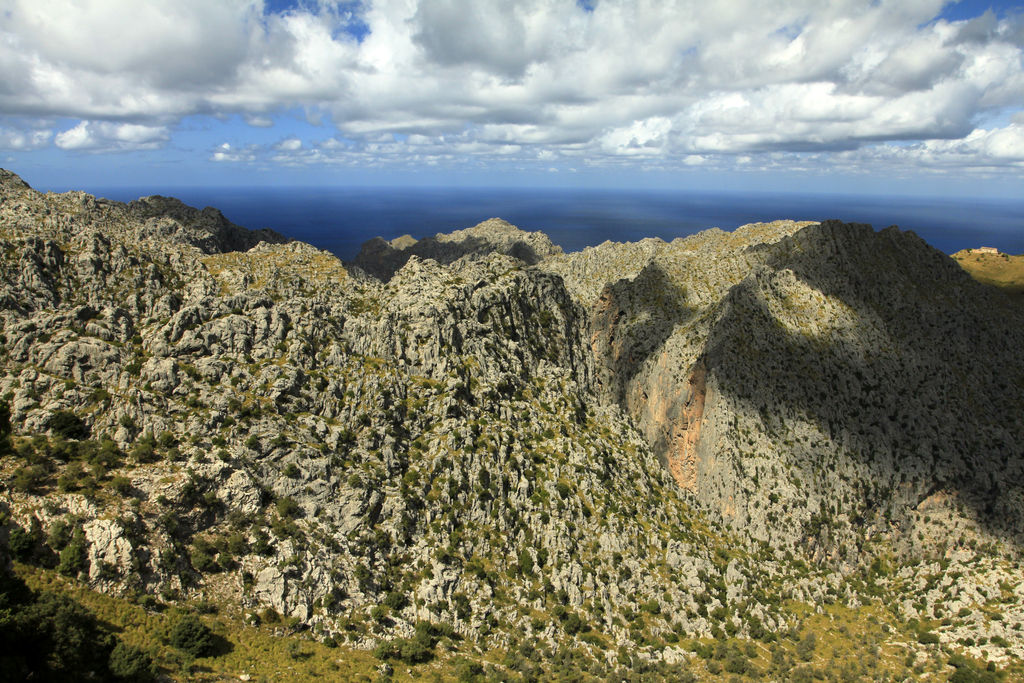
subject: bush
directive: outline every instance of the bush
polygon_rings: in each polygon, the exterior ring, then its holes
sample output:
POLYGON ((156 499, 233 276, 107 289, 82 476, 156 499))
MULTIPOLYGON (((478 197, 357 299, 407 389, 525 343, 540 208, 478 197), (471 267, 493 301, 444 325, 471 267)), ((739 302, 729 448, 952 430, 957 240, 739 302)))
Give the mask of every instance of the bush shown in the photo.
POLYGON ((434 656, 434 648, 443 633, 439 627, 427 621, 418 621, 415 625, 415 636, 409 639, 399 638, 389 642, 382 642, 374 651, 374 655, 380 660, 397 659, 408 664, 417 664, 430 661, 434 656))
POLYGON ((796 653, 801 660, 806 661, 810 661, 813 657, 816 646, 816 635, 812 632, 798 642, 796 649, 796 653))
POLYGON ((919 643, 924 644, 938 644, 940 641, 938 634, 931 632, 927 631, 923 631, 918 634, 917 639, 919 643))
POLYGON ((152 434, 147 434, 135 441, 131 452, 131 456, 137 463, 144 464, 156 461, 156 441, 152 434))
POLYGON ((58 551, 67 545, 71 539, 71 526, 64 519, 57 519, 51 526, 47 536, 47 543, 52 550, 58 551))
POLYGON ((194 615, 189 614, 183 616, 176 621, 170 633, 170 645, 194 657, 202 657, 212 653, 214 641, 212 631, 194 615))
POLYGON ((472 608, 471 603, 467 595, 464 593, 459 592, 454 594, 452 597, 456 614, 459 618, 464 620, 469 619, 472 613, 472 608))
POLYGON ((46 478, 47 472, 45 468, 41 465, 29 465, 18 468, 14 473, 11 484, 15 490, 26 493, 33 493, 40 487, 46 478))
POLYGON ((10 418, 11 416, 9 405, 6 401, 0 401, 0 456, 8 455, 12 453, 12 445, 10 440, 11 430, 10 418))
POLYGON ((51 415, 46 424, 53 434, 68 439, 74 439, 79 440, 89 438, 89 429, 82 419, 69 410, 58 410, 51 415))
POLYGON ((404 662, 411 664, 416 664, 430 661, 434 655, 432 641, 421 637, 418 634, 411 639, 403 639, 399 646, 399 658, 404 662))
POLYGON ((37 539, 34 534, 18 526, 14 526, 9 533, 8 546, 11 553, 16 559, 22 560, 26 560, 32 555, 36 545, 37 539))
POLYGON ((727 656, 724 661, 724 668, 726 672, 738 674, 746 673, 749 667, 749 663, 744 654, 736 650, 732 650, 727 656))
POLYGON ((279 515, 283 518, 289 519, 301 516, 301 509, 294 499, 288 496, 280 498, 277 502, 276 507, 279 515))
POLYGON ((109 660, 109 668, 112 674, 120 679, 137 683, 147 683, 156 679, 156 667, 148 654, 139 648, 128 645, 119 641, 112 651, 109 660))
POLYGON ((397 611, 403 609, 408 603, 407 597, 399 591, 391 591, 386 595, 384 602, 385 605, 390 608, 397 611))
POLYGON ((190 555, 191 564, 195 570, 201 573, 210 573, 218 571, 220 568, 215 559, 216 549, 209 542, 204 539, 195 539, 190 555))
POLYGON ((519 555, 518 562, 519 571, 524 576, 531 576, 533 572, 534 562, 529 550, 523 549, 519 555))
POLYGON ((456 662, 455 667, 455 675, 459 683, 470 683, 482 679, 484 672, 483 666, 478 662, 463 658, 459 658, 456 662))
POLYGON ((130 479, 122 475, 115 475, 110 484, 113 490, 122 496, 126 496, 130 493, 132 488, 130 479))
POLYGON ((997 683, 1000 679, 996 673, 988 671, 983 671, 968 663, 958 667, 949 679, 949 683, 997 683))
POLYGON ((59 490, 66 493, 76 491, 81 487, 83 476, 83 470, 79 462, 73 462, 66 467, 64 471, 58 478, 57 482, 59 490))
POLYGON ((88 565, 87 542, 82 527, 76 527, 73 532, 69 541, 60 551, 59 558, 58 571, 65 575, 73 577, 86 570, 88 565))
POLYGON ((234 556, 243 555, 248 552, 248 544, 245 535, 240 532, 235 532, 230 535, 227 540, 227 548, 229 553, 234 556))
MULTIPOLYGON (((107 661, 114 642, 112 637, 102 631, 96 618, 85 608, 65 595, 45 591, 38 594, 32 604, 26 606, 21 615, 22 636, 27 639, 13 654, 36 660, 42 674, 39 680, 87 680, 91 678, 105 679, 107 671, 107 661)), ((15 644, 7 641, 6 646, 10 647, 15 644)), ((8 630, 4 628, 5 634, 12 635, 8 630)))

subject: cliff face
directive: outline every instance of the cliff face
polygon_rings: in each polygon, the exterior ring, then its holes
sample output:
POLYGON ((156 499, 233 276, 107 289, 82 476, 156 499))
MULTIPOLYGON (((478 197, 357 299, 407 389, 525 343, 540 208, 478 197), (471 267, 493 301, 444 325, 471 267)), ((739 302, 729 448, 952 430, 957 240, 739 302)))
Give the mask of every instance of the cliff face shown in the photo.
MULTIPOLYGON (((753 636, 787 630, 799 620, 778 595, 818 604, 827 596, 859 605, 866 567, 883 554, 942 558, 967 576, 954 589, 964 606, 1004 576, 1020 530, 1021 436, 1022 369, 1020 313, 991 300, 951 262, 912 235, 852 225, 781 222, 710 231, 669 244, 654 239, 563 254, 544 237, 497 221, 426 240, 372 241, 350 267, 309 246, 234 226, 218 212, 155 196, 124 205, 76 193, 43 196, 6 172, 0 176, 0 393, 10 405, 15 452, 3 458, 3 504, 20 530, 38 530, 31 553, 44 564, 56 549, 44 538, 63 523, 84 528, 88 557, 69 570, 106 592, 160 594, 166 600, 206 597, 277 610, 328 636, 365 646, 412 632, 417 620, 443 621, 482 645, 501 647, 523 640, 583 643, 597 654, 620 647, 668 662, 686 658, 678 637, 753 636), (958 531, 939 537, 920 520, 925 511, 958 531), (1010 541, 1000 552, 971 549, 998 539, 1010 541), (812 572, 792 555, 827 560, 812 572)), ((914 568, 904 578, 870 576, 872 594, 897 593, 926 569, 914 568)), ((953 587, 900 607, 899 615, 924 617, 953 587)), ((993 626, 980 617, 948 628, 950 641, 993 626)), ((1024 655, 1024 642, 1008 631, 1010 653, 1024 655)))

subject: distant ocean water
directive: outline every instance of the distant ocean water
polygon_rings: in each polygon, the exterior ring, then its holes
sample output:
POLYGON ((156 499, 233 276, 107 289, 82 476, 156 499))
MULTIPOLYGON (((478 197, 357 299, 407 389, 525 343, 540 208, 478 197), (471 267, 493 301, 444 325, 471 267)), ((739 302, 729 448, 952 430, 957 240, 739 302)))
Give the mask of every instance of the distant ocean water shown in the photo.
MULTIPOLYGON (((526 230, 540 230, 569 252, 606 241, 632 241, 657 236, 667 241, 713 227, 731 230, 746 223, 779 219, 820 220, 831 218, 872 224, 877 230, 893 224, 914 232, 946 254, 970 247, 992 246, 1009 253, 1024 253, 1024 200, 948 199, 866 196, 552 189, 406 188, 213 188, 161 189, 161 193, 175 196, 196 207, 216 206, 234 223, 250 228, 269 227, 350 260, 363 242, 375 236, 391 239, 406 233, 418 238, 468 227, 492 217, 500 217, 526 230)), ((89 191, 124 202, 154 192, 150 189, 119 188, 89 191)))

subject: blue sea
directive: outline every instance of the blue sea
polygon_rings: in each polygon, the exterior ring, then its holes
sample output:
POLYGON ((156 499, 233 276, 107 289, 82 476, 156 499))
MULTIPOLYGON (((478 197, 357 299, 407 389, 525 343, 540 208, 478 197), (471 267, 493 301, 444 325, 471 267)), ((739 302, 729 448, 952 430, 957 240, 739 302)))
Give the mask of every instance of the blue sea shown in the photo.
MULTIPOLYGON (((1024 200, 920 198, 867 196, 550 189, 410 188, 180 188, 159 190, 197 207, 216 206, 233 222, 249 228, 269 228, 327 250, 346 260, 354 257, 362 243, 376 235, 388 239, 407 234, 419 238, 470 226, 492 217, 500 217, 526 230, 540 230, 569 252, 606 241, 631 241, 657 236, 667 241, 712 227, 730 230, 747 223, 780 219, 809 220, 838 219, 872 224, 877 230, 893 224, 916 233, 942 252, 952 253, 966 247, 991 246, 1008 253, 1024 253, 1024 200)), ((90 189, 97 195, 124 201, 155 192, 151 188, 90 189)))

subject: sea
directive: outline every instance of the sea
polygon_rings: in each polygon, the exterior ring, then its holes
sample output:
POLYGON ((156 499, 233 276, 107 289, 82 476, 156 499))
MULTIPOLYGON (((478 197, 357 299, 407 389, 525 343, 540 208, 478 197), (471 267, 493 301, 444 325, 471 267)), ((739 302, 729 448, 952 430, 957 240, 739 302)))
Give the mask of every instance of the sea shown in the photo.
MULTIPOLYGON (((363 242, 376 236, 388 239, 407 234, 420 238, 467 227, 497 216, 527 231, 541 230, 568 252, 609 241, 622 242, 657 237, 667 241, 713 227, 730 230, 747 223, 786 219, 819 221, 832 218, 871 224, 876 230, 892 225, 914 232, 944 253, 988 245, 1010 254, 1024 253, 1024 195, 1021 199, 939 198, 778 193, 751 193, 533 188, 250 187, 184 187, 161 190, 161 194, 172 195, 195 207, 215 206, 234 223, 253 229, 269 227, 285 235, 332 252, 345 261, 354 258, 363 242)), ((124 202, 154 192, 150 189, 119 187, 89 189, 91 193, 124 202)))

